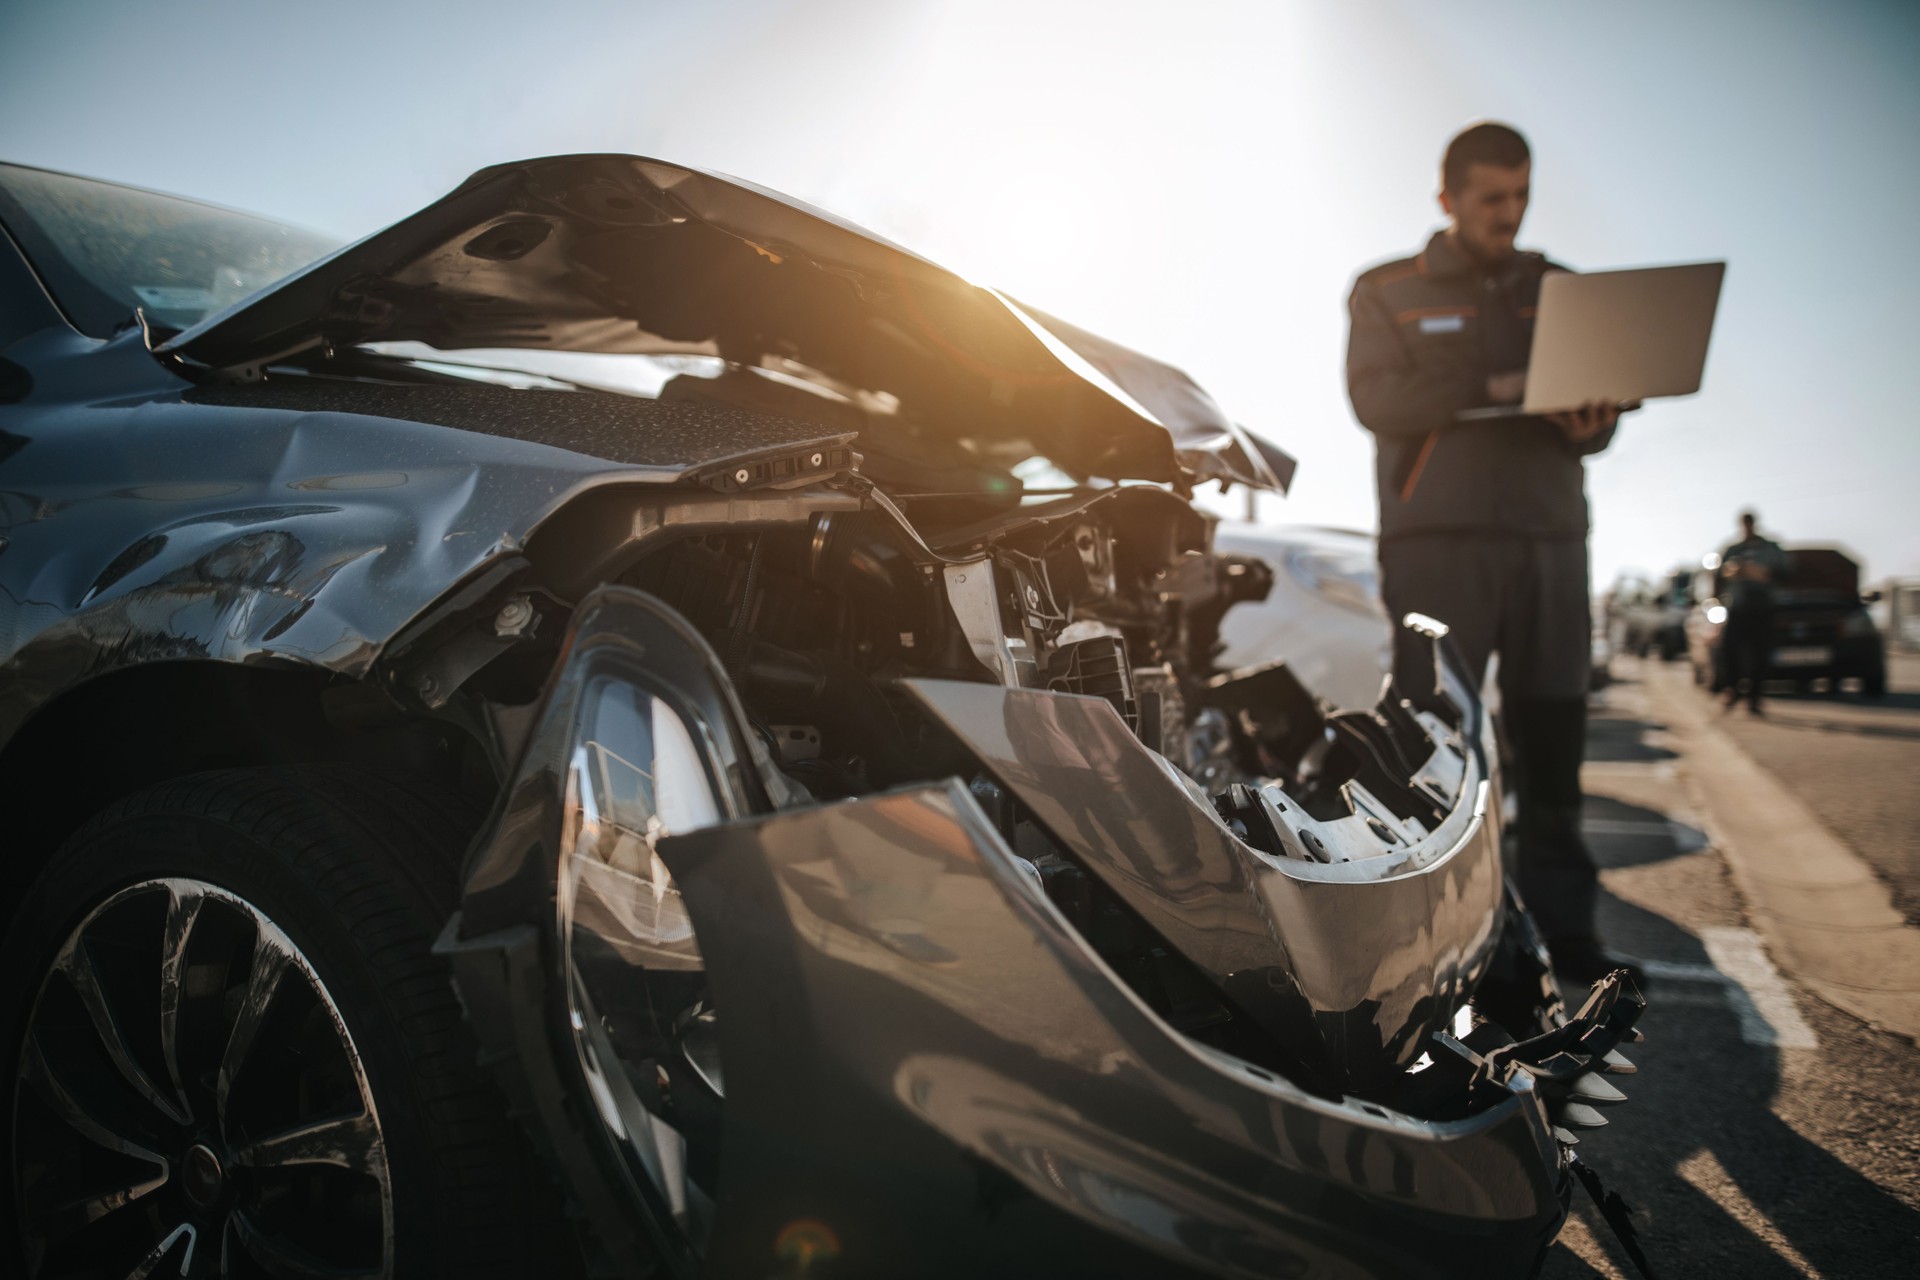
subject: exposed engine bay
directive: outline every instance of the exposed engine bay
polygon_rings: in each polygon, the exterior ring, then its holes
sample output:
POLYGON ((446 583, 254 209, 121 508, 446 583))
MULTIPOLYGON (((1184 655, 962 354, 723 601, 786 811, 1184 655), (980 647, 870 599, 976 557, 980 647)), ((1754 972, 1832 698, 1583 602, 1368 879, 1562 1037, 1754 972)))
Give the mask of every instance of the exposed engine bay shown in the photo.
MULTIPOLYGON (((1051 901, 1149 1007, 1179 1032, 1316 1089, 1391 1094, 1402 1087, 1428 1023, 1452 1016, 1453 1006, 1430 1012, 1397 1043, 1357 1055, 1304 1055, 1274 1018, 1253 1018, 1142 913, 1060 839, 1029 802, 933 712, 918 686, 927 680, 1076 695, 1108 705, 1138 750, 1258 856, 1303 868, 1415 859, 1430 836, 1454 840, 1475 809, 1468 761, 1477 728, 1438 695, 1411 701, 1389 690, 1376 708, 1337 710, 1304 688, 1280 659, 1239 673, 1215 670, 1220 619, 1237 603, 1265 598, 1273 571, 1261 560, 1211 551, 1212 520, 1180 496, 1157 486, 1090 488, 1056 495, 906 494, 897 501, 857 479, 757 499, 747 522, 735 503, 700 498, 620 521, 633 540, 595 567, 615 583, 644 591, 690 622, 721 660, 763 751, 798 803, 837 801, 957 776, 1051 901)), ((678 980, 677 1007, 713 1020, 699 988, 678 980)), ((696 971, 700 959, 689 929, 679 967, 696 971)), ((1471 973, 1453 983, 1463 1000, 1471 973)))
MULTIPOLYGON (((1216 560, 1205 553, 1208 528, 1186 503, 1160 490, 1141 487, 1059 499, 981 520, 919 533, 891 503, 873 502, 866 511, 817 513, 796 526, 692 537, 645 556, 620 578, 682 611, 722 654, 774 757, 816 797, 847 796, 926 777, 939 764, 886 690, 908 676, 981 681, 1105 698, 1144 742, 1187 769, 1216 757, 1227 736, 1220 713, 1187 716, 1184 694, 1206 676, 1217 617, 1233 602, 1263 596, 1269 570, 1257 560, 1216 560)), ((940 504, 909 502, 913 512, 940 504)))

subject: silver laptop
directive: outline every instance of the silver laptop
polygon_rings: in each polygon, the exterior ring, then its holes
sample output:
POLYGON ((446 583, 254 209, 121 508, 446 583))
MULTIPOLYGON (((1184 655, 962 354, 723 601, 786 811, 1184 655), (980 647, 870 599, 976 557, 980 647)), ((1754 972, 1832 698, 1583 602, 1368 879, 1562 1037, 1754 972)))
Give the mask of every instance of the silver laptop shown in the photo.
POLYGON ((1693 394, 1699 390, 1726 263, 1700 263, 1577 274, 1557 271, 1543 278, 1523 404, 1466 411, 1462 419, 1565 411, 1596 400, 1625 404, 1653 398, 1693 394))

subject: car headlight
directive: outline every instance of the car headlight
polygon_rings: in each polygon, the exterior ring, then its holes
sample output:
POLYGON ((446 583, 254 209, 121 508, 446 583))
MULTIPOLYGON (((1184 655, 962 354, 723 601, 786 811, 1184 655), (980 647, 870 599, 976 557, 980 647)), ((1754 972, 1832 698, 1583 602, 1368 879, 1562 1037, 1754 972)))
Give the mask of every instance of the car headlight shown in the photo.
POLYGON ((1723 624, 1727 617, 1727 609, 1723 606, 1716 604, 1708 607, 1705 611, 1705 615, 1708 622, 1715 625, 1723 624))
POLYGON ((609 585, 588 592, 577 607, 503 804, 465 868, 460 910, 441 941, 484 1052, 503 1067, 503 1080, 589 1210, 626 1218, 673 1274, 693 1274, 712 1226, 724 1108, 720 1034, 692 916, 669 869, 672 836, 725 826, 793 801, 751 730, 720 658, 684 617, 663 602, 629 587, 609 585))
POLYGON ((1385 617, 1379 594, 1377 563, 1371 550, 1346 550, 1316 546, 1289 549, 1285 557, 1286 567, 1296 581, 1332 604, 1369 617, 1385 617))
MULTIPOLYGON (((724 1104, 719 1030, 692 916, 660 850, 667 839, 774 809, 768 770, 719 658, 684 618, 663 603, 628 587, 601 587, 580 603, 504 809, 468 874, 461 913, 465 967, 459 981, 497 1004, 481 1039, 551 1076, 564 1098, 578 1098, 597 1120, 598 1136, 582 1135, 576 1110, 532 1102, 539 1123, 559 1146, 585 1141, 601 1151, 589 1162, 608 1175, 618 1165, 620 1201, 640 1215, 653 1246, 684 1261, 696 1258, 711 1227, 724 1104), (527 932, 539 937, 537 993, 523 968, 527 932), (533 1026, 496 1016, 532 1002, 541 1015, 533 1026)), ((584 1194, 595 1195, 596 1178, 583 1175, 584 1194)))
POLYGON ((716 824, 726 816, 694 729, 666 700, 617 675, 603 673, 586 682, 567 766, 562 843, 556 888, 570 1026, 585 1083, 602 1122, 640 1166, 668 1214, 686 1229, 701 1216, 702 1193, 689 1182, 689 1138, 679 1095, 700 1083, 718 1099, 723 1087, 713 1013, 704 1003, 704 965, 685 902, 655 847, 665 836, 716 824))
POLYGON ((684 902, 654 847, 667 834, 713 825, 722 818, 713 788, 687 723, 661 699, 615 677, 602 677, 591 683, 582 703, 581 722, 569 765, 562 888, 570 951, 587 942, 613 950, 627 963, 665 970, 699 970, 703 966, 684 902))

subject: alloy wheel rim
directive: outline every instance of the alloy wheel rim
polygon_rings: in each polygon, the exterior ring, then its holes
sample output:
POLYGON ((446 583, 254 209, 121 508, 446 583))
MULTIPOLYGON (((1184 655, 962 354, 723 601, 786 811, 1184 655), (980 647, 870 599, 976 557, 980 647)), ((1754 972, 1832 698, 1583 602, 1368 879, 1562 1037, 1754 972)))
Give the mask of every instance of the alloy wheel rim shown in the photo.
POLYGON ((391 1277, 393 1253, 391 1178, 379 1118, 358 1049, 333 999, 306 956, 263 912, 236 894, 196 879, 168 878, 132 884, 97 904, 71 932, 42 976, 22 1042, 13 1099, 11 1169, 28 1275, 40 1280, 66 1275, 273 1277, 391 1277))

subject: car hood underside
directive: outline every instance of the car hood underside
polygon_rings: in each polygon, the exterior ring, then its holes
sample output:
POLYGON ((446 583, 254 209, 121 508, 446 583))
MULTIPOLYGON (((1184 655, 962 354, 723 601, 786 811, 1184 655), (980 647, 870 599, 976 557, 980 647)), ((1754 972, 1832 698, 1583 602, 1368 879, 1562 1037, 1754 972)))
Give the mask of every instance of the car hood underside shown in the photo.
POLYGON ((1239 427, 1185 373, 968 282, 923 257, 831 215, 753 184, 676 164, 631 156, 587 155, 533 160, 483 169, 445 198, 158 345, 159 354, 193 376, 212 381, 253 381, 277 361, 322 358, 375 343, 422 343, 442 351, 490 349, 713 356, 750 367, 802 368, 828 382, 893 396, 916 432, 983 443, 1023 442, 1069 470, 1092 476, 1185 483, 1213 480, 1283 490, 1292 477, 1293 459, 1239 427))

